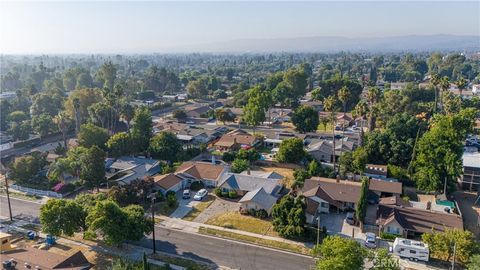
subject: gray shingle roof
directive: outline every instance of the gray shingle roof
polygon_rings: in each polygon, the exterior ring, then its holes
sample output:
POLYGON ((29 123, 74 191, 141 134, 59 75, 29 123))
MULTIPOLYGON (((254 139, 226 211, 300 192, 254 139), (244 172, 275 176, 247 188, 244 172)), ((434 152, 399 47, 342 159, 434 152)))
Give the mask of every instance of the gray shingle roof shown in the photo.
POLYGON ((263 187, 259 187, 261 188, 256 189, 245 194, 245 196, 239 201, 240 203, 247 202, 251 201, 254 202, 262 207, 262 209, 268 210, 271 209, 276 202, 278 198, 266 192, 263 187))
POLYGON ((270 179, 258 177, 250 175, 246 175, 230 173, 224 174, 219 182, 219 187, 226 183, 232 188, 238 190, 247 191, 251 191, 255 190, 259 188, 264 188, 265 192, 272 194, 277 193, 281 188, 279 179, 270 179))

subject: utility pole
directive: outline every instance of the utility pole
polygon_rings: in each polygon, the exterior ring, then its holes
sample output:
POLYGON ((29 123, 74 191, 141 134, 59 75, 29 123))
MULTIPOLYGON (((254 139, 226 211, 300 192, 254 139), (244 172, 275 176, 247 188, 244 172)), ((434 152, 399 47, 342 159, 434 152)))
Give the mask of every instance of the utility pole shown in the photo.
POLYGON ((155 224, 154 211, 155 193, 153 193, 149 196, 151 200, 151 210, 152 224, 152 228, 153 246, 153 252, 155 255, 156 251, 156 247, 155 230, 155 224))
POLYGON ((5 171, 4 170, 5 186, 6 194, 7 198, 7 202, 9 211, 9 215, 10 221, 13 221, 12 211, 11 208, 11 204, 9 194, 8 183, 7 172, 5 171))
POLYGON ((317 218, 318 223, 317 228, 317 240, 316 244, 318 248, 319 245, 320 231, 320 214, 317 218))
POLYGON ((454 243, 453 254, 452 269, 453 270, 455 269, 455 263, 456 249, 456 242, 454 243))

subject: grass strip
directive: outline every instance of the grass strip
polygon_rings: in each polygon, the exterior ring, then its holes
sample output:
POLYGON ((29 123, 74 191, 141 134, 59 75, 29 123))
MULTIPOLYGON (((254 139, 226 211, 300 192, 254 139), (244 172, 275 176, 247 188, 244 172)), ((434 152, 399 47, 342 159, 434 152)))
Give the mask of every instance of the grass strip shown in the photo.
POLYGON ((301 254, 308 255, 310 254, 310 249, 303 247, 299 245, 272 240, 259 238, 256 237, 225 231, 211 228, 203 227, 199 227, 199 233, 207 235, 211 235, 229 239, 242 241, 259 245, 272 248, 279 249, 301 254))

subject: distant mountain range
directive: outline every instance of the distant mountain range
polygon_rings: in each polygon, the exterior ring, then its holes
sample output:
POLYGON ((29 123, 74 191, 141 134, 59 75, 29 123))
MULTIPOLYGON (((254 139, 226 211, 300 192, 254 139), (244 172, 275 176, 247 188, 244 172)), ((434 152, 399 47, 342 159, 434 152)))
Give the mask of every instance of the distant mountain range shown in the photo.
POLYGON ((440 35, 412 35, 408 36, 383 37, 371 38, 355 38, 337 37, 333 36, 329 37, 311 37, 289 38, 267 39, 243 39, 206 44, 191 45, 175 49, 180 52, 216 52, 225 53, 229 52, 233 53, 254 52, 335 52, 342 51, 365 52, 384 52, 417 51, 446 51, 453 50, 480 51, 480 36, 440 35))

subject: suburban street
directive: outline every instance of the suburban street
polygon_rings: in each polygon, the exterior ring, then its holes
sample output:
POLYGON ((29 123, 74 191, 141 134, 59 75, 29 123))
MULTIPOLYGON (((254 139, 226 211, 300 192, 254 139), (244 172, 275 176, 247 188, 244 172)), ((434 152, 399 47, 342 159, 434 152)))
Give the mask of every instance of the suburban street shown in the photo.
MULTIPOLYGON (((171 254, 181 255, 192 259, 222 266, 227 266, 236 269, 248 270, 261 269, 280 269, 284 270, 297 269, 309 269, 314 263, 311 257, 259 247, 254 245, 248 244, 185 232, 156 226, 155 230, 156 238, 156 248, 161 251, 171 254)), ((11 197, 12 210, 13 216, 21 214, 38 217, 40 207, 39 203, 23 200, 11 197)), ((0 196, 0 216, 8 217, 8 206, 6 196, 0 196)), ((151 235, 148 239, 144 239, 136 244, 146 247, 152 248, 151 235)))

